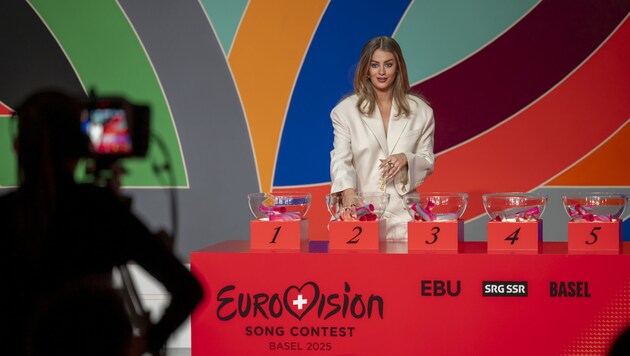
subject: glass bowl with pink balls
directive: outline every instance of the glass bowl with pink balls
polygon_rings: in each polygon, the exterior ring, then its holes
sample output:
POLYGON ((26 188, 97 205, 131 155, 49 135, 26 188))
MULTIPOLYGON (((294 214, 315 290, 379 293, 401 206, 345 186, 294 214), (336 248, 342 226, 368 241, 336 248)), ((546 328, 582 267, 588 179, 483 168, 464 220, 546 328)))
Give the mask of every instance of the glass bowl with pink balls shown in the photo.
POLYGON ((426 192, 420 193, 418 197, 413 195, 405 198, 405 206, 413 221, 429 221, 433 222, 452 221, 457 221, 465 211, 468 204, 468 194, 464 193, 450 192, 426 192))
POLYGON ((250 210, 257 220, 270 221, 294 221, 304 219, 310 207, 311 201, 311 193, 281 192, 274 192, 272 193, 254 193, 248 194, 248 201, 250 210))
POLYGON ((628 195, 621 193, 594 192, 590 193, 578 193, 563 195, 562 199, 564 207, 572 222, 619 222, 624 211, 628 201, 628 195))
POLYGON ((487 213, 490 217, 491 221, 506 222, 524 222, 539 221, 545 209, 548 197, 544 194, 519 192, 512 192, 508 193, 494 193, 482 195, 483 205, 487 213))
MULTIPOLYGON (((373 221, 380 220, 385 212, 389 203, 390 197, 389 193, 377 192, 363 192, 361 193, 357 193, 358 203, 353 207, 356 218, 352 221, 373 221)), ((341 216, 343 211, 347 206, 344 204, 343 199, 340 194, 329 194, 325 197, 328 210, 334 220, 343 220, 341 216)))

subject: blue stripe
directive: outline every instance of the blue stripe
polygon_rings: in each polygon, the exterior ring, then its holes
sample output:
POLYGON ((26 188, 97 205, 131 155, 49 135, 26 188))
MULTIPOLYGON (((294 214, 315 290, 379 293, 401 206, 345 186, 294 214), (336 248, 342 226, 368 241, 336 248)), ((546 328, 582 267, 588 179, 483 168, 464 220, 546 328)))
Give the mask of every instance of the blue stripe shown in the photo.
POLYGON ((330 181, 329 169, 330 161, 329 153, 332 148, 333 133, 329 115, 331 110, 344 95, 351 93, 354 73, 363 45, 371 38, 382 35, 392 35, 409 4, 410 0, 396 0, 385 3, 375 0, 364 1, 356 0, 333 0, 329 5, 316 32, 299 75, 290 104, 281 139, 274 179, 274 186, 304 185, 330 181))
POLYGON ((630 217, 627 217, 625 221, 623 221, 622 226, 622 240, 625 241, 630 241, 630 217))

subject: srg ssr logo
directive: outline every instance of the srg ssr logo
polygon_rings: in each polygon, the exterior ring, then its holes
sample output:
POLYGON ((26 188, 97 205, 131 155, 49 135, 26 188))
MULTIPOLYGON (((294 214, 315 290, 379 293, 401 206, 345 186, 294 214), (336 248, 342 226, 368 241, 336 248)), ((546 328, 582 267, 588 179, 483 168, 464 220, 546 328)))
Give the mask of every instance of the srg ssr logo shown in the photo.
POLYGON ((482 281, 482 296, 487 297, 528 297, 528 282, 524 281, 482 281))

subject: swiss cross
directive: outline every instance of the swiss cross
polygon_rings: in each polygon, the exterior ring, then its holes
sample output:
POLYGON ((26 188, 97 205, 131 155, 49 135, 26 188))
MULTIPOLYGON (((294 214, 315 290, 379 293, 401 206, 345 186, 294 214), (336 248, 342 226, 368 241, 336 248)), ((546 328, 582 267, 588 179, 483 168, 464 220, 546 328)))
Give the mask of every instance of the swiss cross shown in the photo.
POLYGON ((303 298, 302 294, 299 294, 296 300, 293 300, 293 305, 297 305, 298 310, 302 310, 303 309, 303 305, 308 303, 308 300, 303 298))

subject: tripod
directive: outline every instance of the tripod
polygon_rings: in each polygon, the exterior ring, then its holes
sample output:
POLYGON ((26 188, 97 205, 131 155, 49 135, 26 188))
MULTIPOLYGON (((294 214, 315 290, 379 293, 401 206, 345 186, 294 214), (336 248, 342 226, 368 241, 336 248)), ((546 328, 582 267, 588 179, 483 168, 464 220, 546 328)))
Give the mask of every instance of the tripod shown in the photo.
MULTIPOLYGON (((146 338, 151 324, 150 312, 146 310, 139 295, 131 273, 127 264, 122 264, 115 267, 112 272, 114 276, 118 276, 118 279, 112 279, 112 284, 120 294, 133 331, 134 338, 146 338)), ((125 173, 124 169, 115 158, 109 158, 103 157, 92 162, 87 167, 87 171, 92 180, 91 184, 112 190, 123 203, 127 209, 131 209, 132 199, 120 193, 120 177, 125 173)), ((160 231, 154 236, 166 245, 169 250, 173 250, 173 238, 164 231, 160 231)), ((158 355, 164 355, 166 350, 162 349, 158 355)))

